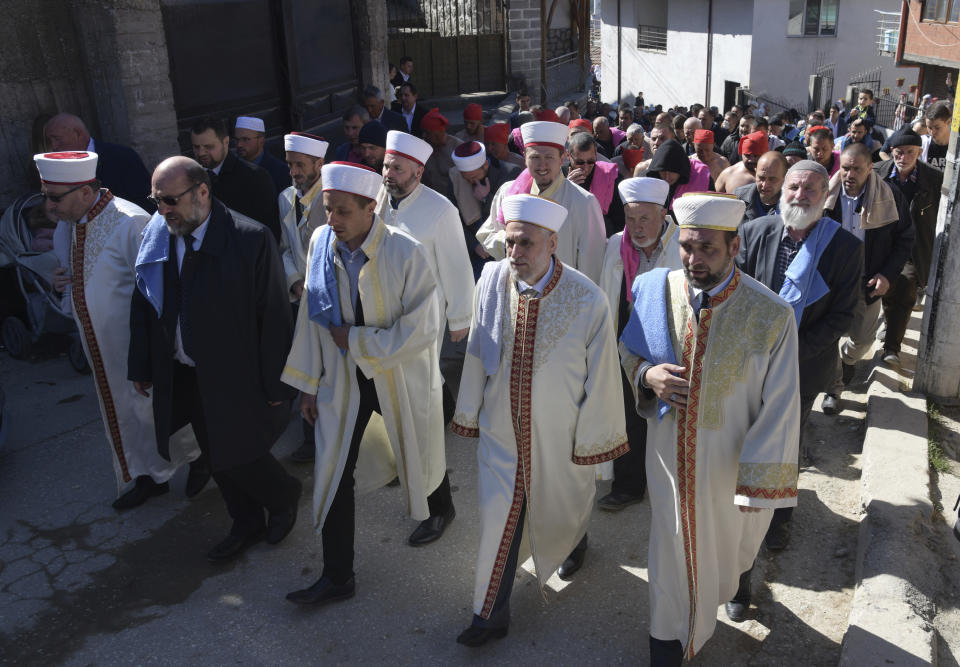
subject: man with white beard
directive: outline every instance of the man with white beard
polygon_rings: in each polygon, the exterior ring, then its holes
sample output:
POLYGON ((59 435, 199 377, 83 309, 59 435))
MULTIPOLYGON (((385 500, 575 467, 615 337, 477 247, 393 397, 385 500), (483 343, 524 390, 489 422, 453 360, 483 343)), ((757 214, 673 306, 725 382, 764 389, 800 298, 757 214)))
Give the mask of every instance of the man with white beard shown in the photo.
MULTIPOLYGON (((739 268, 784 298, 794 309, 798 325, 801 408, 801 432, 817 396, 832 387, 838 359, 838 342, 853 321, 863 269, 863 244, 851 233, 841 228, 840 224, 823 214, 829 176, 823 165, 811 160, 801 160, 787 171, 779 204, 780 215, 769 215, 746 222, 739 227, 742 242, 736 262, 739 268)), ((793 507, 775 510, 766 538, 767 548, 774 550, 784 549, 789 538, 788 524, 793 507)))

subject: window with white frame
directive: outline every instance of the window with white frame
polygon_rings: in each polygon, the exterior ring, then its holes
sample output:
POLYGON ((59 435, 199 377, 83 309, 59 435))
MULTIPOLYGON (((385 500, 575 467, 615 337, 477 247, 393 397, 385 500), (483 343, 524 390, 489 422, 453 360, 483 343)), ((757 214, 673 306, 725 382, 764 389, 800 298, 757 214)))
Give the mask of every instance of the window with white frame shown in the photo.
MULTIPOLYGON (((836 36, 837 18, 839 0, 789 0, 789 9, 787 35, 792 36, 836 36)), ((959 4, 960 0, 953 0, 959 4)))

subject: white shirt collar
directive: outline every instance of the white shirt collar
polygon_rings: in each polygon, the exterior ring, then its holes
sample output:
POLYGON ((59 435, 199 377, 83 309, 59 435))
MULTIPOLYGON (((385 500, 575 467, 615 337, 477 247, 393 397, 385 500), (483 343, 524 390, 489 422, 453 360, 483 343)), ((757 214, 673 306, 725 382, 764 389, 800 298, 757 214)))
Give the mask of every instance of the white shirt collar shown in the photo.
POLYGON ((551 257, 551 262, 549 268, 540 280, 534 285, 530 285, 521 280, 517 279, 518 291, 521 293, 528 289, 533 289, 537 292, 538 296, 542 296, 544 289, 554 273, 555 265, 553 257, 551 257))
POLYGON ((203 222, 191 234, 196 241, 195 249, 199 249, 202 244, 203 239, 208 227, 212 213, 212 209, 211 211, 203 222))
POLYGON ((226 160, 226 155, 224 159, 218 166, 212 169, 213 173, 219 176, 219 174, 226 160))

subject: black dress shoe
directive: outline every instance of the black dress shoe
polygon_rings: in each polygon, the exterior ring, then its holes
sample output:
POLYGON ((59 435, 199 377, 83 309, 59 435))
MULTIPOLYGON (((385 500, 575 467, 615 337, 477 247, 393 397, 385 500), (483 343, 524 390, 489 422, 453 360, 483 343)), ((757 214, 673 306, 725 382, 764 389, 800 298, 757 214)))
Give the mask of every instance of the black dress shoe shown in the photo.
POLYGON ((753 567, 751 569, 741 574, 738 585, 738 589, 733 599, 725 604, 725 610, 728 617, 731 621, 738 623, 742 622, 747 619, 747 614, 750 606, 752 595, 752 585, 751 580, 753 567))
POLYGON ((264 536, 264 530, 261 529, 247 536, 239 536, 232 534, 228 535, 225 539, 212 548, 207 554, 207 558, 210 562, 219 563, 227 562, 236 558, 246 551, 246 549, 262 540, 264 536))
POLYGON ((200 458, 190 463, 187 481, 185 489, 185 494, 187 498, 192 498, 201 492, 211 478, 211 469, 208 462, 205 458, 200 458))
POLYGON ((116 499, 112 504, 113 509, 124 510, 131 509, 143 504, 147 500, 152 497, 164 494, 169 491, 169 484, 165 482, 158 484, 149 475, 143 475, 136 478, 134 486, 128 491, 116 499))
POLYGON ((274 545, 279 543, 290 533, 296 522, 298 510, 298 506, 302 493, 302 484, 297 478, 292 478, 295 488, 295 496, 288 508, 282 512, 270 513, 267 524, 267 529, 265 541, 270 545, 274 545))
POLYGON ((484 628, 471 625, 458 635, 456 642, 469 647, 478 647, 483 645, 493 639, 501 639, 507 636, 508 632, 508 627, 494 628, 484 628))
POLYGON ((644 496, 643 492, 638 495, 621 492, 612 492, 602 497, 598 502, 598 507, 603 510, 614 512, 619 511, 628 506, 642 502, 644 496))
POLYGON ((355 578, 351 577, 348 581, 342 584, 336 584, 327 577, 322 577, 308 588, 288 593, 285 598, 294 603, 304 605, 317 605, 347 599, 355 595, 355 578))
POLYGON ((307 463, 315 461, 315 443, 311 442, 303 442, 298 448, 291 453, 290 460, 296 463, 307 463))
POLYGON ((449 512, 443 515, 432 516, 421 522, 408 539, 408 544, 412 546, 422 546, 435 541, 441 537, 447 527, 456 515, 455 508, 451 506, 449 512))
POLYGON ((775 551, 782 551, 788 546, 790 536, 789 521, 776 524, 771 523, 765 536, 765 544, 768 550, 775 551))
POLYGON ((580 542, 561 565, 557 572, 558 576, 563 580, 567 581, 571 579, 576 572, 582 567, 587 549, 587 538, 586 533, 580 542))

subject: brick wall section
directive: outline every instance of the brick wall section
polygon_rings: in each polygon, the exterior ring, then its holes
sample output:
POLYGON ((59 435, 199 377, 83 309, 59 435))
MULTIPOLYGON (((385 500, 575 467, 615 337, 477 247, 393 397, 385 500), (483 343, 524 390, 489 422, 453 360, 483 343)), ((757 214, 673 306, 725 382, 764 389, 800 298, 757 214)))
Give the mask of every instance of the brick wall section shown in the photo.
POLYGON ((510 54, 509 67, 509 74, 511 78, 523 80, 535 103, 540 101, 540 59, 541 55, 540 24, 540 7, 539 0, 512 0, 508 17, 508 34, 510 54))
POLYGON ((928 58, 934 58, 947 61, 939 64, 953 63, 956 67, 960 62, 960 49, 957 45, 960 40, 960 25, 922 21, 924 3, 919 0, 912 0, 908 3, 911 16, 907 19, 903 58, 908 64, 911 60, 911 54, 928 58))

